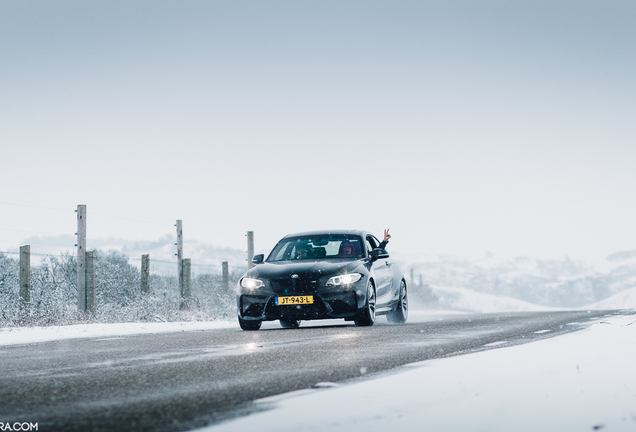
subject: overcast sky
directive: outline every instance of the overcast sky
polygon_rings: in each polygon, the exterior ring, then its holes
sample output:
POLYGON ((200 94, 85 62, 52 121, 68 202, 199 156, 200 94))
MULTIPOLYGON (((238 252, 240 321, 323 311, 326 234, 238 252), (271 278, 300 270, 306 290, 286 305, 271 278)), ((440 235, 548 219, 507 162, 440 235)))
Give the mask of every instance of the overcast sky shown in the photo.
POLYGON ((508 257, 571 258, 596 259, 617 251, 636 249, 636 8, 634 1, 236 1, 0 1, 0 181, 0 250, 14 250, 26 237, 75 233, 75 206, 87 204, 89 239, 100 237, 155 240, 174 231, 174 220, 183 219, 185 238, 244 249, 246 231, 254 230, 258 249, 269 248, 288 232, 333 228, 390 229, 394 236, 389 249, 407 253, 508 257))

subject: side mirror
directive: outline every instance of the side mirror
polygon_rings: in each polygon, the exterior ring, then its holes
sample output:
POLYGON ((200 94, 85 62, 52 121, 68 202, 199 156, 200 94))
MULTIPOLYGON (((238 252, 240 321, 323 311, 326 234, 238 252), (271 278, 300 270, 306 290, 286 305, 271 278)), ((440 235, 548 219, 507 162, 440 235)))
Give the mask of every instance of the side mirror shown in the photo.
POLYGON ((255 264, 259 264, 263 263, 264 259, 264 254, 257 254, 259 255, 255 255, 252 259, 252 263, 255 264))
POLYGON ((370 255, 371 259, 371 262, 381 259, 389 258, 389 256, 388 252, 384 249, 376 248, 377 249, 373 249, 370 255))

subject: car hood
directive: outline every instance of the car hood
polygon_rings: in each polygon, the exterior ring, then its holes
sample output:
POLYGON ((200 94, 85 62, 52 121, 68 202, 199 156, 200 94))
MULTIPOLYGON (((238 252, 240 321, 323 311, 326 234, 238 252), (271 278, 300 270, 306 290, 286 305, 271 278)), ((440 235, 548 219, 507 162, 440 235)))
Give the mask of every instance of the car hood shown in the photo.
POLYGON ((303 279, 308 278, 316 280, 322 277, 352 272, 364 265, 365 260, 353 260, 334 259, 332 260, 308 261, 301 261, 297 262, 291 261, 283 261, 272 263, 267 262, 256 266, 247 272, 246 276, 254 278, 269 279, 289 278, 291 275, 296 274, 303 279))

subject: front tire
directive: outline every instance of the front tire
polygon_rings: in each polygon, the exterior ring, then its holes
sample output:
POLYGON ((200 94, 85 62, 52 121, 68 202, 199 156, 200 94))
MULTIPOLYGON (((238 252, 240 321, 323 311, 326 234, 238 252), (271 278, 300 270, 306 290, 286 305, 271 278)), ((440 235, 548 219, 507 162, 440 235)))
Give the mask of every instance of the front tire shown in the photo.
POLYGON ((248 331, 253 330, 259 330, 261 326, 262 322, 262 321, 258 320, 250 321, 245 320, 240 317, 238 317, 238 319, 241 329, 248 331))
POLYGON ((376 299, 375 288, 372 282, 370 280, 367 284, 367 294, 364 309, 359 312, 359 314, 354 321, 357 326, 372 326, 375 321, 375 317, 376 299))
POLYGON ((289 329, 298 328, 300 325, 300 320, 290 320, 282 319, 281 318, 280 323, 283 328, 289 329))
POLYGON ((403 279, 400 284, 400 291, 398 304, 397 304, 395 309, 386 315, 388 323, 406 323, 408 316, 408 294, 407 287, 403 279))

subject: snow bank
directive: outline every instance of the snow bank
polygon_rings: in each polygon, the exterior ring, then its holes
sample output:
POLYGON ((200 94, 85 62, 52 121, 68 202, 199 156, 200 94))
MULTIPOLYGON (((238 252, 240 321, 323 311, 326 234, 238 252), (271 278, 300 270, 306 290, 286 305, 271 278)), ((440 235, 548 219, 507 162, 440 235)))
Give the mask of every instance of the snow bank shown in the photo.
POLYGON ((210 432, 257 430, 261 432, 329 431, 342 432, 394 430, 459 431, 590 431, 636 431, 636 375, 633 371, 633 360, 636 356, 636 316, 613 316, 600 321, 583 331, 527 344, 466 355, 411 364, 379 378, 336 387, 323 383, 318 388, 265 399, 258 402, 273 409, 200 430, 210 432))
POLYGON ((22 327, 0 328, 0 346, 41 342, 66 339, 121 336, 135 334, 148 334, 203 330, 238 327, 236 322, 216 321, 214 322, 180 322, 158 323, 130 323, 108 324, 88 324, 65 326, 37 327, 22 327))

